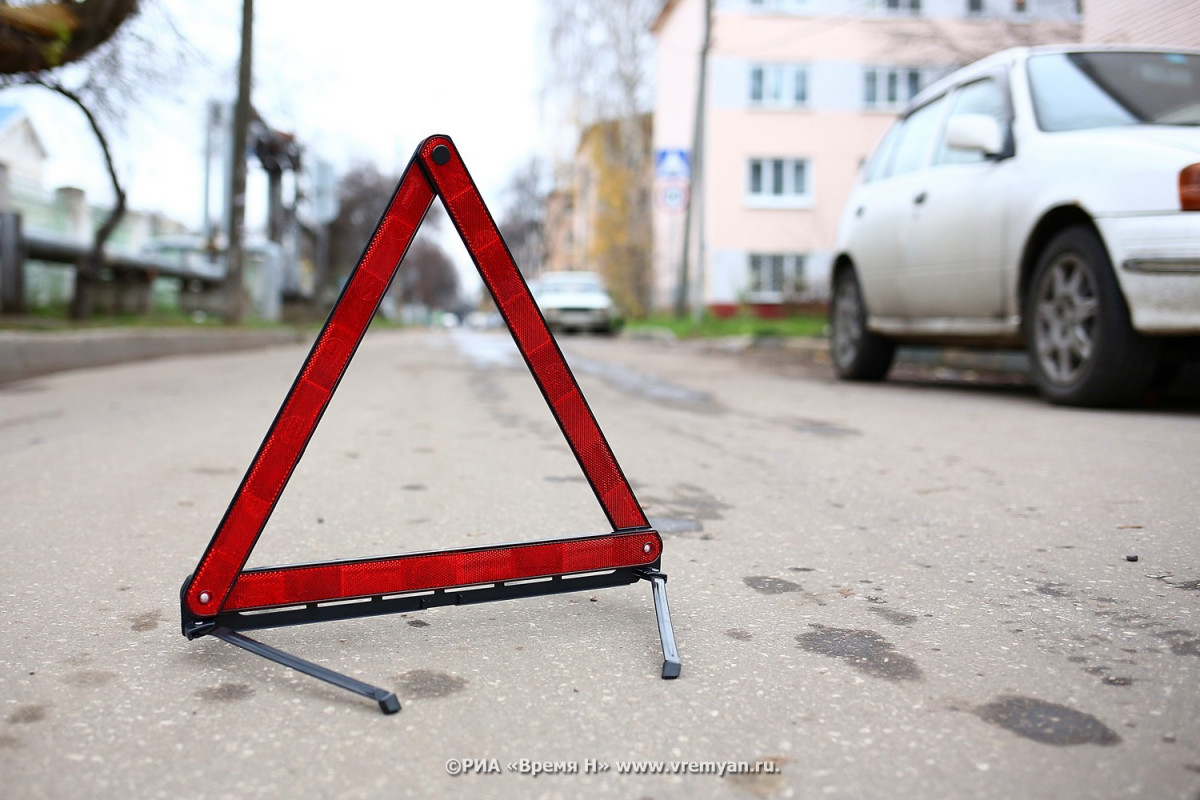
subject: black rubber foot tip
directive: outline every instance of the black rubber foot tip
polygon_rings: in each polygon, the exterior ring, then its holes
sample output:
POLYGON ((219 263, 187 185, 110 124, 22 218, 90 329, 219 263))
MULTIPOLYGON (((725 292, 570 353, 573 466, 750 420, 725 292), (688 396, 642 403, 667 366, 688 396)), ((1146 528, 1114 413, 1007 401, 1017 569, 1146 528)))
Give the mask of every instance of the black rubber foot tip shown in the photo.
POLYGON ((395 714, 401 710, 401 705, 395 694, 389 694, 385 697, 378 700, 379 708, 385 715, 390 714, 395 714))
POLYGON ((450 161, 450 149, 445 145, 438 145, 432 151, 431 156, 434 163, 438 165, 444 165, 450 161))
POLYGON ((662 669, 662 679, 674 679, 679 677, 681 673, 681 663, 677 662, 664 661, 662 669))

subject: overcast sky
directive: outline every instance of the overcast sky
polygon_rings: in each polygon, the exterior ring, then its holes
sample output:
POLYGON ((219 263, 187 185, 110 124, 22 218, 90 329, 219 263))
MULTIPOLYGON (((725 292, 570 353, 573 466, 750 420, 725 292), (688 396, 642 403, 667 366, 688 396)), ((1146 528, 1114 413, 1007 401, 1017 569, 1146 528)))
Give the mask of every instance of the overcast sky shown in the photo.
MULTIPOLYGON (((542 44, 539 0, 344 0, 306 4, 291 0, 256 0, 253 103, 274 128, 295 132, 308 154, 328 158, 339 171, 357 160, 374 160, 383 170, 402 169, 419 140, 435 132, 453 137, 488 204, 498 216, 501 190, 516 167, 550 140, 539 111, 542 44)), ((197 229, 203 219, 203 118, 206 98, 234 98, 241 18, 241 0, 156 0, 170 15, 183 37, 201 55, 175 88, 176 98, 156 98, 131 115, 128 129, 117 144, 119 170, 127 182, 131 208, 160 211, 197 229)), ((21 96, 49 152, 46 186, 76 185, 98 200, 110 197, 100 158, 79 112, 56 97, 21 96)), ((265 192, 265 182, 252 167, 249 225, 261 225, 261 207, 253 195, 265 192)))

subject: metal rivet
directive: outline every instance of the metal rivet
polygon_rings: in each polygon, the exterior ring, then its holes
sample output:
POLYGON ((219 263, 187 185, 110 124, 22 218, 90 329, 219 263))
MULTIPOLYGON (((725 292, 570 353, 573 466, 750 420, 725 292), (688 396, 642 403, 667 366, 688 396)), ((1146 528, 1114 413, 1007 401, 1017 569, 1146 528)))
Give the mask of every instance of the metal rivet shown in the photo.
POLYGON ((209 592, 206 591, 199 594, 198 599, 201 604, 207 604, 211 601, 212 597, 209 592))
POLYGON ((650 543, 646 543, 643 548, 643 552, 649 554, 652 550, 652 546, 650 543))
POLYGON ((448 163, 450 159, 450 151, 448 147, 444 145, 438 145, 432 151, 431 156, 434 163, 440 166, 448 163))

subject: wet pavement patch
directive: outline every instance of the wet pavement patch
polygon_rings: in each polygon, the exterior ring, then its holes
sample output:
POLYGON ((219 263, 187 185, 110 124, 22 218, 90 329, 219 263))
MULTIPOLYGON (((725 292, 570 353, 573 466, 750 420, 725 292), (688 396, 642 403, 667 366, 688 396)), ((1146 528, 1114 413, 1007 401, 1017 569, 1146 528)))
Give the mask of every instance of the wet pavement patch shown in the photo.
POLYGON ((1189 630, 1173 629, 1154 634, 1157 638, 1164 639, 1170 644, 1171 652, 1176 655, 1200 657, 1200 638, 1196 638, 1196 634, 1189 630))
POLYGON ((796 637, 800 647, 810 652, 842 659, 852 666, 868 675, 894 681, 922 679, 922 672, 914 660, 896 652, 894 646, 883 637, 873 631, 833 628, 828 628, 818 624, 811 624, 814 630, 796 637))
POLYGON ((118 676, 113 672, 101 670, 81 670, 64 676, 60 679, 63 683, 80 688, 98 688, 113 682, 118 676))
POLYGON ((1040 743, 1058 746, 1069 746, 1085 744, 1112 746, 1121 742, 1120 737, 1094 716, 1062 705, 1022 696, 1004 696, 993 702, 973 709, 973 713, 988 723, 999 726, 1020 736, 1040 743))
POLYGON ((730 774, 725 778, 732 785, 746 793, 762 798, 767 798, 786 786, 786 781, 782 771, 785 764, 789 762, 788 758, 780 756, 767 756, 756 759, 752 764, 763 765, 762 771, 730 774))
POLYGON ((821 420, 800 418, 786 421, 786 425, 792 429, 803 433, 807 433, 830 438, 840 438, 861 435, 861 431, 856 429, 821 420))
POLYGON ((393 682, 398 685, 398 693, 402 696, 410 698, 438 698, 448 696, 464 689, 468 683, 466 679, 445 673, 429 670, 418 669, 410 671, 396 677, 393 682))
POLYGON ((131 616, 128 618, 132 623, 131 630, 135 632, 144 632, 157 629, 159 622, 166 621, 161 610, 155 610, 131 616))
POLYGON ((766 576, 748 576, 743 578, 744 583, 749 587, 763 594, 778 594, 804 591, 800 585, 783 579, 766 576))
POLYGON ((1102 680, 1103 684, 1111 686, 1124 687, 1129 687, 1134 683, 1134 679, 1129 677, 1119 676, 1105 676, 1102 680))
POLYGON ((241 683, 223 683, 216 686, 208 687, 197 691, 196 696, 205 701, 228 702, 235 702, 250 698, 254 693, 253 688, 247 684, 241 683))
POLYGON ((1036 589, 1038 593, 1049 596, 1056 597, 1067 597, 1068 593, 1062 590, 1066 587, 1066 584, 1051 582, 1046 582, 1038 585, 1036 589))
POLYGON ((11 724, 28 724, 42 721, 47 717, 48 704, 29 704, 17 707, 14 711, 9 714, 6 721, 11 724))
POLYGON ((0 749, 15 749, 23 746, 22 740, 17 737, 8 735, 0 735, 0 749))
POLYGON ((409 620, 407 623, 409 626, 419 628, 427 627, 431 624, 421 619, 417 619, 413 620, 409 620))
POLYGON ((202 466, 191 469, 193 473, 201 475, 215 476, 236 475, 240 471, 235 467, 217 467, 202 466))
POLYGON ((917 616, 913 614, 879 606, 872 606, 866 610, 878 614, 891 623, 896 625, 905 627, 910 626, 918 620, 917 616))
POLYGON ((724 632, 726 636, 739 641, 747 641, 753 638, 751 633, 742 629, 735 628, 733 629, 729 629, 724 632))

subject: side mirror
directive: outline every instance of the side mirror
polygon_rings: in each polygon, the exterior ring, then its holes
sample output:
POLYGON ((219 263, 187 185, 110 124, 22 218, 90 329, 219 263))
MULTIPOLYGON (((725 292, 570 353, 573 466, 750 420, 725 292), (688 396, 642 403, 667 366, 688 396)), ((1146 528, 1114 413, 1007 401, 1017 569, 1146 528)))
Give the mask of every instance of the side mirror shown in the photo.
POLYGON ((946 134, 946 141, 949 148, 979 152, 988 157, 995 157, 1001 155, 1004 149, 1004 134, 1000 125, 994 117, 983 114, 966 113, 952 116, 947 123, 946 134))

